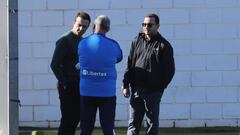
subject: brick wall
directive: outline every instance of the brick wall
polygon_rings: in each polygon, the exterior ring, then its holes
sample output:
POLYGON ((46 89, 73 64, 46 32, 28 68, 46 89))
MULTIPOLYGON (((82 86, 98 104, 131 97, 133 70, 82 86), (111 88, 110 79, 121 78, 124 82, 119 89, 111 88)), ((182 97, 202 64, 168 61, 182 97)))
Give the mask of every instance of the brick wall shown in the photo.
MULTIPOLYGON (((72 24, 75 13, 80 10, 86 11, 91 15, 92 21, 97 15, 104 14, 110 17, 111 21, 111 30, 108 34, 109 37, 113 38, 119 42, 124 54, 124 60, 116 66, 118 70, 117 91, 118 96, 117 100, 116 125, 121 126, 127 126, 127 122, 129 115, 128 100, 123 97, 120 90, 122 78, 131 41, 136 34, 141 30, 141 24, 145 15, 151 12, 157 13, 160 17, 161 25, 159 31, 164 36, 170 41, 174 49, 176 66, 176 73, 173 80, 163 96, 160 111, 160 127, 173 127, 224 126, 239 126, 240 108, 240 31, 240 0, 131 0, 80 0, 21 0, 19 3, 19 94, 22 105, 20 109, 20 126, 56 127, 59 123, 60 113, 58 95, 56 89, 56 80, 49 66, 55 45, 55 42, 59 37, 63 33, 70 29, 72 24)), ((89 29, 85 36, 90 34, 92 30, 92 23, 89 29)))

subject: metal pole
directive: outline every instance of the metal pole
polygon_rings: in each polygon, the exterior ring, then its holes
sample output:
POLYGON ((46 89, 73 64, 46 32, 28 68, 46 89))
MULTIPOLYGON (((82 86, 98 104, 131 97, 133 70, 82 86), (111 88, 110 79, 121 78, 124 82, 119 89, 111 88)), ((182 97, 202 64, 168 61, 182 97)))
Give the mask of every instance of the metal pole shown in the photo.
POLYGON ((9 135, 9 54, 8 47, 9 49, 8 36, 8 0, 1 0, 0 3, 0 46, 0 94, 0 119, 0 135, 9 135))
POLYGON ((18 122, 19 116, 18 109, 20 101, 19 102, 18 95, 18 0, 10 0, 9 3, 9 15, 8 13, 9 19, 9 63, 9 94, 10 100, 9 109, 10 114, 9 122, 10 120, 10 125, 9 129, 10 135, 18 135, 18 122))

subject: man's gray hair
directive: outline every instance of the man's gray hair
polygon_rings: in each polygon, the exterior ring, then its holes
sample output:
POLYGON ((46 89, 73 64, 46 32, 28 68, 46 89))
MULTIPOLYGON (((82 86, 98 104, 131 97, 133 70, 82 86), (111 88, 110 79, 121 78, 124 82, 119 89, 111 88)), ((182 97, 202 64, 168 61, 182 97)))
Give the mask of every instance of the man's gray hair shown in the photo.
POLYGON ((103 15, 100 15, 95 19, 94 24, 99 26, 103 29, 107 31, 109 31, 110 27, 110 20, 107 16, 103 15))

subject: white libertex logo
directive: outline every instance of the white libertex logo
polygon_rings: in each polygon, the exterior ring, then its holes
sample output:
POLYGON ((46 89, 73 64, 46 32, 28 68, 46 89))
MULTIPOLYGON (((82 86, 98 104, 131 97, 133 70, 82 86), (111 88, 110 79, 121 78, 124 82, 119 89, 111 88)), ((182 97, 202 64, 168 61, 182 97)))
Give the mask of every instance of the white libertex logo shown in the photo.
POLYGON ((90 76, 102 76, 100 77, 104 76, 107 76, 107 73, 103 72, 97 72, 93 71, 83 70, 82 73, 83 75, 90 76))

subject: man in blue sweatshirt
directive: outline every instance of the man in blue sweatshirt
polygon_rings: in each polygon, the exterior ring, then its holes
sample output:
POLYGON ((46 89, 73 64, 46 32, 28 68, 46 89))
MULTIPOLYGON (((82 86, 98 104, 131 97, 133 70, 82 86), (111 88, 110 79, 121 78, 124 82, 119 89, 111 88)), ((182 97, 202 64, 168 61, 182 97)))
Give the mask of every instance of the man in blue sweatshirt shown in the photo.
POLYGON ((81 123, 80 127, 81 131, 80 135, 91 135, 94 128, 94 126, 97 109, 99 109, 100 122, 104 135, 115 135, 114 126, 115 115, 116 103, 116 84, 117 74, 116 70, 115 65, 122 60, 122 52, 119 44, 115 41, 109 38, 104 35, 110 30, 110 21, 108 17, 103 15, 99 15, 94 21, 93 34, 83 39, 79 44, 78 51, 80 67, 80 81, 81 109, 81 123))

